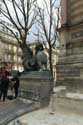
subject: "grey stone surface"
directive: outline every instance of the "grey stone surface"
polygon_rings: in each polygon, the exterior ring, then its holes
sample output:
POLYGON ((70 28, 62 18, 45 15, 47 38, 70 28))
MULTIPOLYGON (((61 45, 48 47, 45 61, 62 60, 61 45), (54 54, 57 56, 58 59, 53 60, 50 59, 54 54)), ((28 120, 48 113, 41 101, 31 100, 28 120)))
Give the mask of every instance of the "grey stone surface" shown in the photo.
MULTIPOLYGON (((57 94, 53 94, 51 97, 51 99, 48 107, 42 108, 36 111, 31 112, 22 116, 23 117, 20 117, 14 121, 7 125, 14 125, 12 124, 18 120, 20 121, 21 125, 83 125, 83 103, 80 104, 80 103, 79 99, 76 103, 73 101, 74 97, 72 95, 71 98, 73 99, 69 99, 71 100, 65 98, 64 100, 60 98, 59 98, 55 95, 57 94), (57 98, 56 100, 56 96, 57 98)), ((66 87, 62 86, 58 88, 56 88, 56 92, 58 92, 65 89, 65 88, 66 87)))
POLYGON ((28 72, 22 75, 21 74, 20 81, 20 95, 21 97, 37 101, 40 101, 44 99, 49 97, 52 89, 53 83, 53 81, 51 75, 49 71, 33 71, 35 72, 31 71, 33 72, 28 72))
MULTIPOLYGON (((66 24, 67 24, 69 25, 64 25, 64 27, 63 29, 63 25, 61 25, 60 30, 60 41, 61 41, 59 61, 56 67, 57 67, 57 84, 61 85, 62 84, 66 85, 69 90, 72 91, 80 91, 78 92, 83 93, 83 88, 82 90, 83 86, 83 41, 82 43, 83 39, 82 35, 83 33, 83 23, 78 23, 80 22, 81 22, 81 15, 80 18, 76 15, 80 15, 79 11, 79 7, 78 6, 78 10, 75 8, 72 9, 75 11, 71 12, 70 9, 71 11, 71 7, 74 7, 75 3, 71 2, 71 6, 69 6, 68 4, 67 9, 65 13, 67 13, 69 18, 67 20, 66 24), (70 13, 75 13, 76 17, 75 17, 73 21, 72 19, 70 15, 70 13), (73 25, 71 25, 71 21, 69 20, 72 20, 73 22, 73 24, 76 22, 78 22, 74 25, 73 25), (62 29, 64 30, 61 30, 62 29)), ((78 4, 76 1, 77 7, 79 2, 80 4, 81 0, 80 0, 78 2, 78 4)), ((80 9, 82 9, 81 7, 80 9)), ((70 0, 68 1, 69 2, 70 0)), ((74 0, 71 0, 72 1, 74 0)))
POLYGON ((29 102, 25 103, 24 101, 17 99, 17 100, 2 102, 0 102, 0 125, 5 125, 14 119, 24 114, 25 113, 32 111, 36 109, 38 109, 38 108, 37 104, 36 106, 34 102, 31 102, 27 103, 29 102))

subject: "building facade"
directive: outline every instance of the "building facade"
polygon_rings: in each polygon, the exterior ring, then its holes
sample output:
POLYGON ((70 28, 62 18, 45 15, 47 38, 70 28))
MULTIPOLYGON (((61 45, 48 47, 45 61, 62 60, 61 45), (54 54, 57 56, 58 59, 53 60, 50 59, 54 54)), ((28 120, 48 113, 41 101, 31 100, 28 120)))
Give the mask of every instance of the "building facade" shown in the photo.
MULTIPOLYGON (((83 0, 61 0, 61 28, 59 29, 60 35, 60 42, 61 40, 60 47, 60 51, 59 62, 57 64, 57 85, 63 85, 61 84, 67 85, 67 87, 71 86, 76 87, 75 92, 79 87, 81 91, 81 86, 83 86, 83 0)), ((83 93, 83 90, 82 91, 83 93)))
MULTIPOLYGON (((11 32, 3 25, 1 25, 1 23, 0 24, 0 67, 2 67, 7 64, 10 64, 11 65, 11 69, 14 70, 24 71, 23 70, 22 62, 21 55, 22 57, 22 52, 19 46, 17 41, 13 35, 12 32, 11 32)), ((17 36, 18 38, 19 36, 19 35, 17 31, 13 25, 7 21, 1 13, 0 14, 0 21, 1 22, 6 25, 12 29, 13 31, 17 36)), ((0 8, 4 8, 2 1, 2 0, 0 2, 0 8)))
POLYGON ((0 67, 3 67, 5 65, 3 64, 9 63, 11 65, 11 69, 13 70, 17 70, 22 71, 23 69, 22 62, 21 58, 22 54, 21 50, 16 40, 12 34, 6 29, 4 28, 6 27, 0 26, 0 67))

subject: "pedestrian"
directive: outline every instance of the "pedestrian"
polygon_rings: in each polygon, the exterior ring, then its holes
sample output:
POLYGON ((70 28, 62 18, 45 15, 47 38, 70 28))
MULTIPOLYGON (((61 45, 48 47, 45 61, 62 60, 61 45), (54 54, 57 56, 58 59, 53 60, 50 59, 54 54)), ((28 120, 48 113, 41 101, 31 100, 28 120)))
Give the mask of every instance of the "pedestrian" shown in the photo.
POLYGON ((6 71, 4 72, 2 72, 1 81, 1 87, 0 98, 0 102, 2 97, 3 97, 3 101, 5 101, 5 99, 7 96, 8 88, 9 84, 9 80, 7 75, 8 75, 6 71))
POLYGON ((18 76, 13 76, 15 77, 11 80, 14 81, 14 86, 13 86, 15 93, 15 98, 17 98, 18 94, 19 84, 19 80, 18 76))

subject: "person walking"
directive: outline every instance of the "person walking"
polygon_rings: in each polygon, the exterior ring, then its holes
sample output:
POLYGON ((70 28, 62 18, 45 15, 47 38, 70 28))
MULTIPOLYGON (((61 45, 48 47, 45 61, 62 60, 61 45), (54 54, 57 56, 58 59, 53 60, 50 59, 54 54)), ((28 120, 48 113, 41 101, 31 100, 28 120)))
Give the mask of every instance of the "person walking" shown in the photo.
POLYGON ((15 98, 17 98, 18 94, 19 84, 20 84, 18 76, 16 76, 11 80, 14 81, 14 86, 13 86, 15 93, 15 98))
POLYGON ((9 84, 9 80, 7 76, 7 72, 2 72, 1 81, 1 87, 0 98, 0 102, 3 95, 3 101, 5 101, 5 99, 7 96, 8 88, 9 84))

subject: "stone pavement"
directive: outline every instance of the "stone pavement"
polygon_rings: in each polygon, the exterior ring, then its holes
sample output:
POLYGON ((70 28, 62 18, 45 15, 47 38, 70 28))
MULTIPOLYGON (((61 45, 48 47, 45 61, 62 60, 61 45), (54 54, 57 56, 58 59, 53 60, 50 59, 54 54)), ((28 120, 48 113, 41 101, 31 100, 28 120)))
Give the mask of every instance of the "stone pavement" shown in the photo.
POLYGON ((10 100, 8 100, 4 102, 0 102, 0 125, 5 125, 12 120, 24 114, 24 113, 32 111, 38 108, 35 104, 34 102, 28 101, 27 102, 23 100, 15 99, 17 100, 8 101, 10 100))
MULTIPOLYGON (((19 100, 7 101, 3 103, 1 101, 0 106, 0 117, 2 121, 0 121, 1 123, 0 125, 83 125, 83 100, 82 95, 78 94, 67 93, 67 98, 62 98, 64 97, 59 98, 58 95, 57 97, 55 92, 52 96, 48 107, 42 108, 40 109, 38 108, 40 108, 40 104, 39 106, 38 103, 28 102, 26 104, 26 101, 19 100), (35 111, 32 110, 39 109, 35 111), (79 98, 80 96, 80 100, 79 98), (34 111, 32 112, 30 111, 34 111), (25 113, 27 114, 24 114, 25 113), (19 121, 21 122, 18 122, 19 121)), ((60 88, 56 91, 61 91, 60 88)))
POLYGON ((20 117, 16 120, 8 124, 8 125, 19 125, 19 124, 17 124, 17 121, 20 121, 20 124, 21 125, 83 125, 83 114, 81 115, 82 114, 77 114, 73 111, 72 110, 68 110, 64 109, 65 110, 61 109, 56 109, 54 113, 50 112, 49 107, 45 107, 47 108, 39 109, 39 110, 28 113, 23 116, 20 117))
POLYGON ((66 93, 66 97, 63 98, 64 92, 63 94, 61 93, 61 98, 60 96, 60 92, 63 90, 61 89, 66 89, 62 87, 57 89, 58 95, 55 94, 57 93, 53 93, 53 96, 52 94, 51 99, 48 107, 39 109, 39 110, 28 113, 23 116, 20 117, 16 119, 7 125, 82 125, 83 125, 83 99, 81 94, 77 93, 74 94, 70 93, 66 93), (18 120, 21 123, 19 124, 18 124, 18 120))

